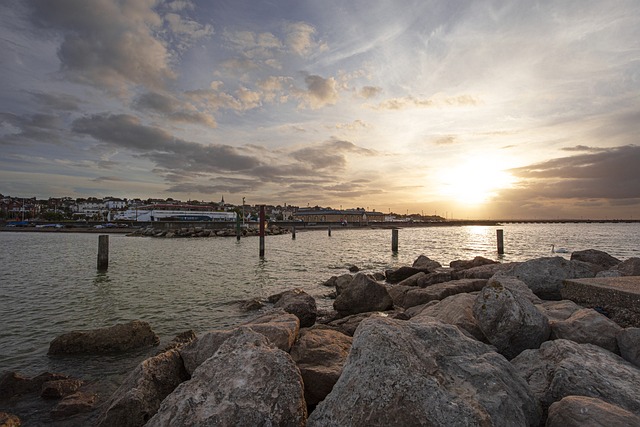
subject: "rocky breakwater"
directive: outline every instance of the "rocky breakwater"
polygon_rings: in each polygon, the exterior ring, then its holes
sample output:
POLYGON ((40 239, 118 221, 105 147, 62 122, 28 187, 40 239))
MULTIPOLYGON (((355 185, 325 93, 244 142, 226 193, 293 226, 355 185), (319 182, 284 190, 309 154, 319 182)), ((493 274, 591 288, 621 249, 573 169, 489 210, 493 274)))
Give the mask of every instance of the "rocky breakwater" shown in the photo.
MULTIPOLYGON (((236 237, 237 233, 235 228, 211 229, 203 227, 185 227, 170 229, 158 226, 150 226, 133 231, 127 236, 148 237, 179 238, 204 237, 236 237)), ((287 234, 290 232, 288 228, 284 228, 273 224, 265 228, 265 235, 276 235, 287 234)), ((259 236, 259 228, 250 227, 241 229, 241 234, 243 237, 252 236, 259 236)))
POLYGON ((232 328, 206 331, 182 340, 139 365, 114 394, 97 408, 99 426, 276 425, 299 426, 360 426, 451 425, 526 426, 640 425, 640 328, 617 324, 599 311, 556 298, 564 280, 611 270, 589 261, 542 258, 520 263, 501 264, 482 258, 452 262, 447 268, 421 255, 413 265, 374 274, 357 273, 332 277, 324 283, 335 299, 333 312, 318 312, 314 299, 298 288, 244 306, 262 311, 255 319, 232 328))

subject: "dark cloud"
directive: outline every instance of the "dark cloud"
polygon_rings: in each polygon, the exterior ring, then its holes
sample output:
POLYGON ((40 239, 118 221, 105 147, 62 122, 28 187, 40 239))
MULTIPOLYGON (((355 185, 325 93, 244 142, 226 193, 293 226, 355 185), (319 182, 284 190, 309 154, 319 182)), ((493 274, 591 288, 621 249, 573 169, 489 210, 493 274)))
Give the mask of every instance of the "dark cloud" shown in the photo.
POLYGON ((606 151, 606 148, 592 147, 581 145, 576 145, 578 146, 570 147, 566 147, 562 148, 563 151, 576 152, 597 152, 606 151))
POLYGON ((366 86, 362 87, 358 94, 362 97, 366 99, 372 98, 382 93, 382 88, 378 87, 369 86, 366 86))
POLYGON ((294 151, 291 155, 293 158, 310 166, 315 169, 326 169, 330 168, 336 172, 345 168, 347 164, 347 154, 353 154, 371 156, 376 154, 375 151, 357 146, 351 142, 337 139, 332 139, 316 146, 307 147, 294 151))
POLYGON ((339 97, 336 80, 332 77, 328 78, 324 78, 318 75, 305 75, 305 83, 307 87, 307 90, 297 94, 302 100, 304 105, 308 106, 313 109, 321 108, 327 105, 332 105, 336 103, 339 97))
POLYGON ((40 108, 42 108, 65 111, 78 111, 79 109, 80 100, 73 96, 65 94, 51 94, 47 93, 31 92, 30 94, 40 108))
POLYGON ((0 144, 14 144, 45 141, 52 143, 56 143, 60 142, 60 137, 62 124, 62 120, 56 116, 45 114, 36 114, 29 116, 20 116, 9 113, 0 113, 0 126, 13 130, 15 132, 9 132, 0 139, 0 144))
POLYGON ((164 118, 171 121, 203 125, 214 129, 217 125, 214 118, 210 115, 199 112, 195 107, 187 103, 181 101, 172 96, 162 94, 155 92, 149 92, 141 95, 136 98, 132 105, 134 109, 159 114, 164 118))

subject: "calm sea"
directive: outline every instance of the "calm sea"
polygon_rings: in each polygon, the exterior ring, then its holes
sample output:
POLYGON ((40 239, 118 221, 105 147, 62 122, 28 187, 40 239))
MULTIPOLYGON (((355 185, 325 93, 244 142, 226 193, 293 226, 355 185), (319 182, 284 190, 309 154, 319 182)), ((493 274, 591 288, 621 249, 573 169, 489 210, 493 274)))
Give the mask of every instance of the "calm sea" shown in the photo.
POLYGON ((81 358, 51 358, 46 355, 50 341, 60 334, 74 330, 103 327, 135 319, 148 321, 164 345, 183 330, 192 329, 198 332, 234 325, 252 315, 239 311, 238 301, 266 296, 298 286, 316 297, 320 307, 330 308, 332 301, 323 297, 331 290, 319 285, 333 275, 346 273, 351 264, 370 272, 411 264, 421 253, 445 265, 456 259, 470 259, 479 255, 504 262, 517 261, 551 255, 551 244, 573 251, 592 248, 602 250, 621 259, 640 256, 640 224, 516 224, 497 227, 491 226, 405 228, 399 230, 399 252, 395 256, 391 251, 391 230, 364 230, 333 228, 331 237, 326 230, 298 232, 295 241, 288 235, 266 237, 266 257, 259 259, 258 237, 243 238, 239 243, 233 238, 154 239, 111 234, 110 239, 110 264, 106 273, 96 272, 98 235, 92 234, 1 232, 0 240, 0 373, 12 370, 31 376, 45 371, 60 372, 116 386, 124 375, 140 360, 156 350, 125 356, 81 358), (504 230, 505 254, 499 258, 496 253, 496 231, 499 227, 504 230))

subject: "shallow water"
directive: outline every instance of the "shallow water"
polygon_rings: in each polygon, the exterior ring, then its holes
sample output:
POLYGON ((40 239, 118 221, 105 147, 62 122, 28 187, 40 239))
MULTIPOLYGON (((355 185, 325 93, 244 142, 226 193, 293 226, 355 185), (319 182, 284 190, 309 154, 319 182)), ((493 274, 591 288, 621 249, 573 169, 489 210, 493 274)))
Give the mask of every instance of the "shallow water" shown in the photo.
MULTIPOLYGON (((391 253, 391 230, 333 228, 331 236, 324 230, 298 232, 294 241, 290 235, 267 236, 265 259, 258 258, 258 237, 247 237, 238 242, 234 238, 159 239, 110 234, 110 256, 108 272, 96 272, 97 236, 92 234, 1 232, 0 240, 0 372, 18 371, 31 377, 44 371, 61 372, 115 387, 139 360, 153 353, 156 349, 125 356, 83 358, 51 358, 46 355, 50 341, 60 334, 73 330, 103 327, 135 319, 146 320, 161 338, 161 346, 183 330, 192 329, 198 332, 237 324, 249 316, 238 309, 238 301, 256 297, 262 298, 297 286, 316 297, 320 307, 331 308, 332 301, 323 297, 330 290, 320 284, 333 275, 346 273, 349 266, 355 265, 368 273, 411 264, 421 253, 445 265, 456 259, 470 259, 478 255, 506 262, 551 256, 551 244, 571 250, 599 249, 621 259, 640 256, 640 224, 515 224, 496 227, 491 226, 404 228, 399 230, 399 253, 391 253), (505 255, 496 255, 496 228, 504 229, 505 255)), ((570 254, 555 254, 567 258, 570 254)))

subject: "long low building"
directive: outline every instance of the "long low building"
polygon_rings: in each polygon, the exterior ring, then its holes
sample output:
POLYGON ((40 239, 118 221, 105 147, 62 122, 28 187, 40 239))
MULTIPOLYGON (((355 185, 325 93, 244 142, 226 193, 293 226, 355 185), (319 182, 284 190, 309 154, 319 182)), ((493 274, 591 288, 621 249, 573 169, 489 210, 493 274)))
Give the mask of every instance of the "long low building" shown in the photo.
POLYGON ((115 221, 120 220, 149 222, 160 221, 235 221, 237 215, 235 212, 215 211, 209 211, 206 207, 192 206, 155 205, 144 206, 119 212, 113 214, 111 220, 115 221))
POLYGON ((322 223, 326 222, 348 224, 365 224, 371 222, 384 222, 385 216, 382 212, 368 211, 361 209, 336 210, 332 209, 299 209, 293 216, 295 220, 299 220, 308 223, 322 223))

